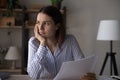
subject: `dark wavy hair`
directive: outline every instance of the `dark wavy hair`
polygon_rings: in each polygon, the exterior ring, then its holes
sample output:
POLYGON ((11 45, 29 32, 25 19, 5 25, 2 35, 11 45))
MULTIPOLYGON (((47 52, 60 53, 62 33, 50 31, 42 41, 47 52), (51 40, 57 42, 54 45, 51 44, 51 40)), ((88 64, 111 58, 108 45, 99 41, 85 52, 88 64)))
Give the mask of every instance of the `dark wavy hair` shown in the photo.
POLYGON ((64 21, 63 18, 63 16, 59 10, 59 9, 53 6, 48 6, 41 8, 39 11, 39 13, 43 13, 51 17, 53 20, 55 24, 60 24, 59 28, 56 33, 56 38, 58 41, 59 46, 61 46, 64 40, 66 33, 66 28, 63 21, 64 21))

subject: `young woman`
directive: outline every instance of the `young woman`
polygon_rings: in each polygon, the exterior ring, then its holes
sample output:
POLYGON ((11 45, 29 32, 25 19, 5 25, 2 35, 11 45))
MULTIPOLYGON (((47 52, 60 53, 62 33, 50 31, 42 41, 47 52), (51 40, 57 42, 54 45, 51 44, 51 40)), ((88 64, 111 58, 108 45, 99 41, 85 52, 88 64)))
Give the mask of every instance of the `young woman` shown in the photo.
POLYGON ((60 11, 55 7, 51 6, 46 6, 48 7, 43 7, 39 12, 37 16, 37 20, 34 28, 34 32, 35 36, 30 38, 29 42, 28 55, 28 64, 27 69, 28 75, 32 78, 36 79, 45 78, 54 78, 59 71, 61 66, 63 62, 77 60, 83 58, 84 56, 79 46, 77 41, 74 36, 70 35, 66 35, 66 29, 64 25, 63 24, 63 17, 60 11))

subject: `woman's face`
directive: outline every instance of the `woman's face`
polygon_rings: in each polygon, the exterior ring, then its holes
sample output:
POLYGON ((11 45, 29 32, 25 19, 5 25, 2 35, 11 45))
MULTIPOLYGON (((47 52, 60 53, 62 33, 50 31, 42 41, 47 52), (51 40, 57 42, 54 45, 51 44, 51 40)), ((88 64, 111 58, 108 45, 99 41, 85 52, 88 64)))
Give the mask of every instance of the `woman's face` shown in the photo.
POLYGON ((39 13, 37 16, 37 20, 36 25, 37 25, 39 30, 39 34, 44 37, 47 38, 55 37, 56 31, 58 28, 57 24, 56 26, 55 24, 51 17, 43 13, 39 13))

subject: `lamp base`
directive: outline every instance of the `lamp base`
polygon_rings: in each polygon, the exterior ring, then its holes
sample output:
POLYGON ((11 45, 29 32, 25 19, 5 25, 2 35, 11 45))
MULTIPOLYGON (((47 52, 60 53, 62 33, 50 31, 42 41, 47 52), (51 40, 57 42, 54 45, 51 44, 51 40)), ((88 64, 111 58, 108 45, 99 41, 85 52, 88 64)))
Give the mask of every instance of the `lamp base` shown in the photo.
POLYGON ((16 69, 16 61, 12 61, 12 64, 11 69, 16 69))
POLYGON ((115 56, 116 53, 107 53, 102 67, 100 73, 101 76, 103 72, 107 61, 109 56, 110 58, 110 75, 113 75, 113 68, 114 70, 114 75, 118 75, 117 67, 116 63, 115 56))

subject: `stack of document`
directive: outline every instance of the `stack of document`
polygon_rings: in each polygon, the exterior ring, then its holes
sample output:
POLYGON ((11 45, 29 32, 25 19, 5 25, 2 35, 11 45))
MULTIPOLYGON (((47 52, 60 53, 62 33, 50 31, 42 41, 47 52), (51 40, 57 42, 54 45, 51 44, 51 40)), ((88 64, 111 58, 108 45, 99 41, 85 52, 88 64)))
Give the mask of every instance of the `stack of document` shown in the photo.
POLYGON ((55 80, 80 80, 80 78, 84 75, 89 72, 93 72, 93 70, 95 62, 95 55, 91 55, 93 56, 86 57, 82 59, 76 61, 72 61, 64 62, 62 65, 60 70, 54 79, 55 80))
POLYGON ((3 80, 8 78, 10 74, 11 73, 1 72, 0 73, 0 80, 3 80))

